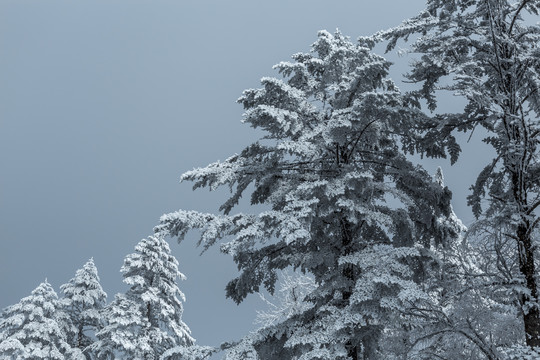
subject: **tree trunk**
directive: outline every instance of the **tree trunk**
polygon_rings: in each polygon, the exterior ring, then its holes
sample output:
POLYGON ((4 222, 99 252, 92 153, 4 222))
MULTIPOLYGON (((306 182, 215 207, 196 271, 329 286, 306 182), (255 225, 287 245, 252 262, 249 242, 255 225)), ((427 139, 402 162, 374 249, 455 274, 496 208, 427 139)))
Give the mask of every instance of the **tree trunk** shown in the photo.
POLYGON ((531 294, 522 294, 522 303, 529 309, 524 312, 524 325, 526 336, 526 342, 528 346, 535 347, 540 347, 540 312, 537 305, 538 297, 537 285, 535 279, 535 272, 534 255, 532 241, 529 230, 529 220, 523 221, 518 227, 517 232, 520 261, 520 271, 523 275, 525 279, 525 285, 531 294))
POLYGON ((77 347, 82 350, 85 346, 85 344, 83 344, 83 323, 79 324, 78 331, 77 343, 77 347))
MULTIPOLYGON (((341 219, 341 239, 343 250, 345 255, 351 254, 352 241, 351 226, 350 222, 346 219, 341 219)), ((342 298, 347 305, 352 294, 354 285, 355 278, 354 269, 352 264, 346 264, 342 272, 343 276, 347 279, 352 283, 351 287, 350 287, 342 293, 342 298)), ((346 344, 347 354, 349 359, 354 360, 360 360, 358 355, 359 351, 358 346, 350 340, 346 344)))

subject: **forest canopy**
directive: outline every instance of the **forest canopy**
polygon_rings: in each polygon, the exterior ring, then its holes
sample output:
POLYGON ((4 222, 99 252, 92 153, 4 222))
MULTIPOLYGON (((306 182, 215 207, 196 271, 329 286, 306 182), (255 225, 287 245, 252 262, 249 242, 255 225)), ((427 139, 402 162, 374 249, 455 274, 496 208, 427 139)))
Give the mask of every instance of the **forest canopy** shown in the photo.
POLYGON ((193 183, 193 188, 230 189, 230 195, 215 214, 183 209, 163 215, 153 230, 124 261, 121 272, 128 289, 107 303, 93 260, 89 260, 62 289, 60 298, 46 280, 20 302, 3 310, 0 320, 0 359, 206 359, 220 354, 226 359, 488 359, 493 360, 540 359, 540 311, 538 282, 540 181, 539 149, 540 133, 540 27, 529 20, 538 17, 540 1, 468 0, 428 0, 425 10, 395 27, 353 40, 339 31, 320 30, 308 53, 299 52, 274 66, 275 77, 263 77, 258 88, 244 90, 237 102, 245 109, 242 121, 262 134, 259 139, 225 160, 185 172, 180 179, 193 183), (177 283, 184 278, 166 240, 196 239, 203 252, 214 246, 232 258, 240 273, 227 283, 225 296, 240 305, 249 294, 259 294, 269 307, 258 312, 259 329, 233 341, 224 337, 221 346, 197 346, 188 326, 182 319, 184 296, 177 283), (449 158, 452 164, 476 155, 461 151, 459 131, 470 137, 477 127, 483 129, 484 141, 496 155, 480 170, 467 198, 476 219, 467 229, 452 208, 452 190, 445 185, 442 169, 430 175, 417 160, 418 156, 436 159, 449 158), (405 78, 413 86, 405 92, 390 76, 391 62, 374 51, 381 45, 391 52, 399 45, 415 57, 405 78), (438 98, 448 92, 465 100, 465 108, 449 113, 438 112, 438 98), (242 197, 249 198, 253 212, 237 211, 242 197))

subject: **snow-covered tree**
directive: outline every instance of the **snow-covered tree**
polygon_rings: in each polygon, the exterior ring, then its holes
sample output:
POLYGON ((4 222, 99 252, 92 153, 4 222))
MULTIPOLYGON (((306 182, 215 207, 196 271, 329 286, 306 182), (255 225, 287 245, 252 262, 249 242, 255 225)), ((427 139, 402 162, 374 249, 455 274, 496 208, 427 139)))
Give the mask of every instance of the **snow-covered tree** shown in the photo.
POLYGON ((184 295, 179 288, 177 281, 186 279, 184 275, 178 270, 178 261, 171 253, 168 243, 161 236, 151 236, 140 241, 135 248, 135 252, 127 256, 121 269, 125 283, 131 286, 125 296, 135 302, 150 326, 149 335, 152 340, 152 346, 156 355, 160 355, 167 349, 177 346, 189 346, 195 341, 190 335, 189 327, 182 321, 184 295))
POLYGON ((97 340, 90 347, 90 352, 93 358, 101 360, 126 359, 155 359, 154 353, 149 334, 150 325, 148 321, 141 311, 139 303, 129 299, 124 294, 117 294, 115 298, 104 310, 103 315, 106 325, 96 333, 97 340))
POLYGON ((166 350, 180 346, 191 346, 194 342, 188 327, 182 320, 184 295, 178 287, 177 281, 186 278, 178 269, 178 261, 171 253, 168 243, 161 236, 152 236, 142 240, 135 246, 135 252, 126 256, 121 270, 125 283, 131 286, 125 294, 117 295, 115 300, 108 306, 105 312, 105 320, 107 324, 104 329, 97 333, 98 340, 91 350, 101 358, 114 358, 115 354, 120 353, 130 358, 153 359, 158 359, 166 350))
POLYGON ((0 359, 56 359, 60 360, 69 359, 85 359, 79 349, 72 349, 66 341, 66 336, 62 331, 62 327, 57 320, 59 307, 57 294, 49 283, 45 281, 32 291, 31 295, 20 300, 20 302, 5 309, 3 319, 0 325, 0 359))
MULTIPOLYGON (((460 149, 451 132, 458 130, 472 133, 476 127, 483 127, 488 134, 483 140, 492 147, 496 155, 479 174, 468 199, 474 213, 484 225, 496 224, 506 228, 502 235, 513 242, 513 251, 503 255, 508 263, 515 263, 519 270, 519 280, 522 285, 517 308, 521 314, 525 340, 528 346, 540 346, 540 315, 537 270, 538 254, 535 250, 538 244, 534 234, 540 222, 538 210, 540 203, 540 164, 539 160, 540 124, 538 120, 540 113, 540 26, 529 19, 538 15, 540 0, 510 0, 428 0, 426 10, 396 28, 377 34, 373 40, 389 39, 388 50, 393 49, 399 39, 420 35, 412 44, 411 51, 421 57, 415 61, 408 76, 409 80, 422 84, 422 88, 411 94, 419 100, 424 98, 432 110, 436 109, 437 90, 448 90, 468 100, 462 112, 437 115, 431 118, 425 118, 416 125, 419 148, 429 156, 444 156, 446 149, 456 159, 460 149)), ((509 291, 518 289, 512 284, 509 291)), ((496 237, 492 237, 494 250, 496 237)))
POLYGON ((189 346, 178 346, 170 349, 161 355, 160 360, 203 360, 208 359, 214 354, 221 350, 207 346, 191 345, 189 346))
POLYGON ((101 287, 97 269, 92 258, 82 268, 76 271, 75 277, 65 284, 60 287, 65 296, 60 301, 63 310, 68 314, 69 320, 68 341, 72 347, 76 347, 83 350, 93 342, 95 333, 100 329, 102 324, 101 317, 101 312, 106 304, 106 294, 101 287))
MULTIPOLYGON (((266 328, 265 347, 256 349, 262 359, 288 358, 376 359, 380 354, 379 341, 394 315, 405 303, 426 296, 419 284, 428 248, 442 243, 451 231, 439 218, 450 216, 450 191, 436 182, 420 167, 410 162, 402 151, 415 150, 409 134, 417 119, 424 117, 387 77, 390 63, 367 48, 353 43, 339 32, 332 34, 321 30, 311 52, 294 54, 292 62, 282 62, 275 66, 284 78, 262 78, 262 88, 245 90, 239 101, 245 108, 244 122, 265 132, 264 137, 227 160, 185 173, 181 179, 195 182, 195 188, 229 186, 233 195, 220 207, 224 214, 216 215, 183 210, 164 215, 155 232, 183 239, 190 229, 201 229, 200 243, 206 248, 225 238, 231 240, 221 245, 222 251, 233 256, 241 274, 227 285, 227 296, 239 303, 250 293, 258 292, 262 285, 272 293, 280 271, 289 267, 313 276, 317 286, 306 298, 312 305, 275 326, 266 328), (266 204, 270 209, 257 214, 229 214, 247 190, 251 188, 251 204, 266 204)), ((250 353, 250 346, 245 345, 243 353, 250 353)))

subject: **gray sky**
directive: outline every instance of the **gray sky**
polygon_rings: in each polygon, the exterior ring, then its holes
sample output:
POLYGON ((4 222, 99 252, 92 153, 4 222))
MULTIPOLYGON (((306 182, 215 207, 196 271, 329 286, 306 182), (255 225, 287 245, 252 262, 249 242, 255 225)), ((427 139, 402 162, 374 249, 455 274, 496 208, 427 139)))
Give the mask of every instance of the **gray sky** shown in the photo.
MULTIPOLYGON (((104 287, 111 300, 116 292, 125 291, 119 271, 124 258, 141 238, 150 235, 161 214, 182 208, 216 212, 226 193, 191 192, 191 184, 177 184, 182 172, 228 157, 256 139, 256 133, 241 123, 242 107, 234 102, 244 89, 258 86, 260 77, 276 75, 270 67, 295 53, 308 50, 319 29, 336 30, 354 38, 396 25, 423 8, 423 0, 333 1, 294 0, 290 1, 118 0, 67 1, 1 0, 0 5, 0 308, 16 303, 46 278, 58 291, 90 257, 94 257, 104 287)), ((179 285, 187 296, 184 319, 200 345, 213 345, 240 337, 253 327, 254 309, 263 306, 255 294, 239 307, 224 297, 224 287, 236 272, 231 259, 214 249, 202 257, 189 239, 180 245, 171 243, 172 249, 188 279, 179 285)), ((474 140, 464 148, 469 153, 460 166, 451 168, 446 160, 442 162, 448 184, 454 192, 456 213, 468 224, 473 218, 464 201, 469 186, 485 161, 480 155, 483 150, 474 140)), ((388 54, 402 63, 394 72, 396 76, 405 71, 408 59, 388 54)), ((441 106, 450 111, 460 104, 451 98, 441 106)), ((432 173, 439 162, 429 161, 427 165, 432 173)))

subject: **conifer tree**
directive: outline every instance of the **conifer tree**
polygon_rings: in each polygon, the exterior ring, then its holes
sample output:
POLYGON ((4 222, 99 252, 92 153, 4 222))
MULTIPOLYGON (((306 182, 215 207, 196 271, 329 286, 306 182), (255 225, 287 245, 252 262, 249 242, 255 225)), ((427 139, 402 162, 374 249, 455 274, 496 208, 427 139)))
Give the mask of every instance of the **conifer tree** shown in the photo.
POLYGON ((499 261, 517 264, 522 285, 517 288, 513 282, 507 282, 507 290, 515 293, 518 299, 516 308, 520 313, 523 325, 523 339, 529 347, 540 347, 540 292, 538 288, 538 258, 536 234, 540 224, 538 209, 540 205, 540 125, 538 119, 540 115, 540 26, 529 18, 539 16, 540 0, 481 0, 459 1, 428 0, 426 10, 395 28, 378 33, 372 40, 388 40, 388 50, 394 49, 398 40, 421 34, 412 44, 410 51, 420 56, 413 64, 411 72, 407 76, 410 81, 421 84, 421 88, 412 92, 413 98, 426 100, 431 111, 436 109, 439 90, 447 90, 462 97, 468 102, 462 111, 422 119, 416 124, 418 148, 430 156, 444 156, 448 151, 455 162, 460 149, 454 138, 455 131, 464 131, 470 134, 477 128, 484 128, 486 135, 483 141, 494 149, 495 156, 479 173, 468 200, 481 227, 486 228, 494 224, 491 251, 496 249, 499 234, 514 242, 514 250, 500 256, 499 261))
POLYGON ((135 252, 127 256, 121 269, 125 283, 131 286, 125 296, 136 303, 149 325, 155 353, 160 355, 168 348, 181 345, 187 346, 192 344, 194 340, 190 335, 189 327, 182 321, 184 295, 178 286, 177 280, 185 280, 185 275, 178 271, 178 261, 171 253, 168 243, 161 236, 151 236, 140 241, 135 248, 135 252))
POLYGON ((443 234, 452 232, 439 218, 450 215, 451 192, 435 182, 424 170, 407 160, 404 151, 415 151, 409 133, 418 117, 424 117, 387 77, 390 63, 365 47, 351 42, 339 32, 332 34, 322 30, 310 53, 295 53, 292 62, 282 62, 275 66, 284 79, 266 77, 261 80, 263 88, 246 90, 238 101, 244 106, 246 123, 265 132, 264 137, 227 160, 185 173, 181 179, 195 182, 194 188, 228 186, 233 194, 221 207, 223 215, 205 214, 183 210, 163 216, 155 231, 182 239, 190 229, 201 229, 200 243, 206 248, 225 238, 229 239, 220 249, 232 256, 241 273, 226 286, 227 296, 239 303, 250 293, 256 292, 263 286, 272 293, 280 271, 289 267, 310 274, 319 286, 306 297, 312 306, 267 330, 263 348, 256 349, 262 359, 287 358, 375 359, 381 355, 379 342, 393 316, 405 302, 425 296, 416 280, 424 265, 425 248, 444 242, 443 234), (258 214, 229 214, 251 185, 251 204, 265 204, 271 209, 258 214))
POLYGON ((62 327, 57 320, 59 307, 57 294, 49 283, 45 281, 32 291, 31 295, 22 299, 19 303, 8 307, 4 312, 4 318, 0 324, 0 359, 55 359, 59 360, 70 359, 84 359, 81 352, 76 349, 72 349, 66 341, 66 336, 62 331, 62 327))
POLYGON ((126 359, 155 359, 149 334, 150 325, 141 312, 139 304, 127 298, 122 294, 117 294, 114 300, 107 306, 103 312, 103 317, 106 325, 96 333, 97 340, 90 347, 90 352, 93 358, 101 360, 126 359))
POLYGON ((135 252, 126 256, 121 270, 124 280, 130 287, 126 293, 117 295, 115 299, 107 308, 105 312, 105 319, 107 323, 104 329, 97 333, 98 340, 92 347, 92 351, 101 359, 111 359, 118 355, 143 359, 158 359, 166 350, 178 347, 187 347, 194 343, 188 327, 182 320, 184 295, 178 287, 177 280, 186 278, 178 269, 178 262, 171 252, 168 244, 161 236, 151 236, 142 240, 135 246, 135 252))
POLYGON ((60 302, 63 309, 68 315, 69 320, 68 341, 72 347, 76 347, 83 350, 93 342, 95 333, 100 329, 102 324, 101 313, 106 304, 106 294, 101 287, 97 269, 92 258, 82 268, 76 271, 75 277, 68 282, 60 287, 64 295, 60 302))

